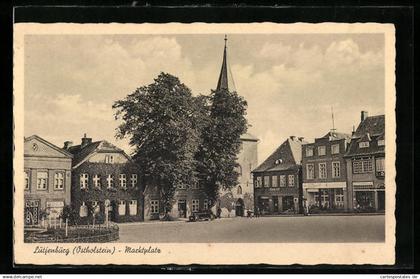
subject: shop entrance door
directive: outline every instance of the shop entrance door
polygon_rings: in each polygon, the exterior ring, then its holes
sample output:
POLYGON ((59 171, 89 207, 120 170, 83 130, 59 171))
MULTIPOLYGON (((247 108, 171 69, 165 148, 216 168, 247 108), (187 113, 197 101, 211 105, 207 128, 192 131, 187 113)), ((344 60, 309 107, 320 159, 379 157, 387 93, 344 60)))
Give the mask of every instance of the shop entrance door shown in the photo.
POLYGON ((293 196, 284 196, 283 198, 282 196, 283 211, 293 210, 294 208, 294 201, 293 196))
POLYGON ((279 203, 278 196, 272 196, 273 204, 273 211, 274 213, 278 213, 279 211, 279 206, 278 201, 279 203))
POLYGON ((378 210, 381 211, 385 210, 385 191, 379 191, 377 192, 378 198, 378 210))

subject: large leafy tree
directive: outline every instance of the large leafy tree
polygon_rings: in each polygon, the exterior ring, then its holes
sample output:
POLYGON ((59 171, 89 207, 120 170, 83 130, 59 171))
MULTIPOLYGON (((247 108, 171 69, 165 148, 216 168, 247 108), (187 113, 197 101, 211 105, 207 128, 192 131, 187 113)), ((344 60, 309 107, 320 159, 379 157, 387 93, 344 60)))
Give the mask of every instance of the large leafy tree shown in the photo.
POLYGON ((209 198, 214 203, 217 199, 221 189, 227 190, 237 185, 239 174, 237 170, 237 156, 241 147, 241 135, 247 131, 247 121, 245 117, 247 104, 245 100, 235 92, 231 92, 224 88, 211 92, 209 99, 210 103, 209 114, 205 129, 201 132, 202 140, 196 155, 198 176, 206 191, 209 198))
POLYGON ((205 105, 206 97, 194 98, 190 90, 176 77, 166 73, 161 73, 151 85, 140 87, 125 98, 114 103, 113 107, 116 111, 116 119, 121 119, 122 123, 117 129, 117 138, 129 137, 131 146, 136 147, 133 156, 145 178, 145 183, 157 186, 160 192, 161 206, 165 213, 169 212, 172 207, 174 194, 177 187, 190 185, 196 181, 196 166, 195 155, 201 142, 200 134, 206 121, 201 119, 207 115, 205 105))

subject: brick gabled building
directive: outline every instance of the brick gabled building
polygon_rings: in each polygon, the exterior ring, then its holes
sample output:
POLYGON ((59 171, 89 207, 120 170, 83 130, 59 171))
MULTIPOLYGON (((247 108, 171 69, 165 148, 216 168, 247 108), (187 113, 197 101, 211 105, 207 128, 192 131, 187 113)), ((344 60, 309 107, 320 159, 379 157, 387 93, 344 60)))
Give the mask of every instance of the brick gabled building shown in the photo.
POLYGON ((299 213, 301 210, 302 183, 301 174, 301 165, 302 145, 307 143, 300 137, 291 136, 278 147, 265 161, 252 171, 254 179, 254 194, 255 206, 262 215, 268 214, 291 213, 299 213))
POLYGON ((348 210, 348 205, 347 194, 348 190, 347 185, 347 180, 346 163, 344 159, 350 139, 350 135, 339 133, 334 131, 330 131, 321 138, 316 138, 314 143, 305 144, 302 149, 302 168, 303 190, 304 199, 310 208, 314 208, 333 210, 348 210))
POLYGON ((347 173, 349 192, 349 196, 350 210, 365 211, 385 211, 385 185, 384 181, 385 175, 385 116, 383 115, 369 117, 366 111, 361 111, 361 121, 358 127, 352 136, 350 145, 345 156, 347 167, 347 173))
POLYGON ((139 181, 139 175, 137 166, 123 150, 115 146, 104 140, 92 142, 92 138, 87 138, 85 133, 80 145, 72 146, 71 142, 65 142, 64 148, 74 156, 72 167, 72 189, 71 193, 72 201, 72 205, 79 213, 82 218, 88 216, 88 210, 94 210, 106 216, 105 211, 108 211, 109 220, 117 222, 143 221, 143 197, 141 185, 139 181))

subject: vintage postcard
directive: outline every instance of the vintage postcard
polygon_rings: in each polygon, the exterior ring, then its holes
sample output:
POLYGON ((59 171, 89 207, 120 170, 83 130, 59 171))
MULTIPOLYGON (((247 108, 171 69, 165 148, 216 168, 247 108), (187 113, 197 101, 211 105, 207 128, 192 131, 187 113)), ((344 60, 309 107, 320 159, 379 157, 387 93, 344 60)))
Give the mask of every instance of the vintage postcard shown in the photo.
POLYGON ((25 23, 14 26, 14 258, 16 264, 131 264, 274 264, 395 264, 395 160, 396 144, 395 99, 395 30, 392 24, 363 23, 282 24, 266 23, 234 24, 37 24, 25 23))

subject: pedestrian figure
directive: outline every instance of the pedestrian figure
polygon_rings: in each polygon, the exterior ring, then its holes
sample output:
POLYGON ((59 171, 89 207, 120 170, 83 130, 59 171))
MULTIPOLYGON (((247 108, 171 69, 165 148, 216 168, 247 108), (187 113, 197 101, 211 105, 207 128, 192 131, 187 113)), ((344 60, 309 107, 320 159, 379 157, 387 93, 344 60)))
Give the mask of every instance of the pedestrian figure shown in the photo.
POLYGON ((221 218, 221 209, 219 206, 217 209, 217 218, 221 218))

